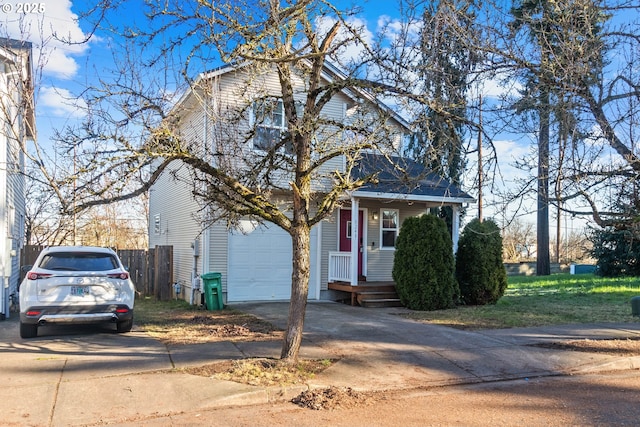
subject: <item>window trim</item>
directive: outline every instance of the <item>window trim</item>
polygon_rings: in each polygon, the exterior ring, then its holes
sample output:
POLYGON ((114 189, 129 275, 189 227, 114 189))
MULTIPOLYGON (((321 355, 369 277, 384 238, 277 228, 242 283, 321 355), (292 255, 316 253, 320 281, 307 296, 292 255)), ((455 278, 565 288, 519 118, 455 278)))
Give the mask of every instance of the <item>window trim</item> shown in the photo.
MULTIPOLYGON (((256 141, 259 129, 265 129, 269 131, 279 131, 280 140, 288 131, 285 114, 283 100, 278 97, 268 97, 259 100, 253 101, 251 111, 251 125, 253 130, 252 147, 253 150, 263 152, 268 152, 270 148, 263 146, 257 146, 256 141), (278 126, 273 124, 269 125, 264 125, 264 117, 260 119, 258 112, 259 108, 265 105, 267 102, 276 103, 279 111, 274 108, 269 118, 272 123, 275 114, 281 116, 281 122, 278 126)), ((293 150, 289 149, 286 146, 281 148, 277 151, 284 153, 291 154, 293 150)))
POLYGON ((399 209, 380 208, 379 213, 379 219, 380 217, 379 226, 379 232, 380 250, 395 250, 395 242, 399 234, 400 226, 400 218, 399 209), (384 212, 391 212, 395 213, 396 221, 395 227, 384 227, 384 212), (383 235, 385 231, 395 231, 394 246, 385 246, 384 243, 383 235))

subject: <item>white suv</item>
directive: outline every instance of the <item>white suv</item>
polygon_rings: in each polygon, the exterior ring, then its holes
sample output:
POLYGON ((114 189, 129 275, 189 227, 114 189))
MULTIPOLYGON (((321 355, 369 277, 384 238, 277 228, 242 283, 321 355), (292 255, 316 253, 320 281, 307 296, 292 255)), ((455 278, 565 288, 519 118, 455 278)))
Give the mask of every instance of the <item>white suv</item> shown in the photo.
POLYGON ((19 289, 20 315, 20 334, 22 338, 31 338, 37 336, 38 325, 53 323, 87 323, 114 322, 118 332, 129 332, 133 325, 133 315, 135 288, 115 251, 106 248, 82 246, 46 247, 39 255, 31 269, 26 275, 19 289))

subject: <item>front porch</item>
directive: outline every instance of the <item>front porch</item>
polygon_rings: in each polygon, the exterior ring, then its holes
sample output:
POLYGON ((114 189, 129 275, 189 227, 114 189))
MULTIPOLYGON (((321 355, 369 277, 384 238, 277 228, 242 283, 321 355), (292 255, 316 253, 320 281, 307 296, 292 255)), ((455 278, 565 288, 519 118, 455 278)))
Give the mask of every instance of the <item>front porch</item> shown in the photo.
POLYGON ((343 293, 345 297, 342 301, 349 302, 351 306, 359 305, 365 307, 397 307, 402 305, 397 295, 394 282, 373 282, 359 281, 357 285, 353 285, 347 282, 338 281, 328 283, 328 289, 343 293))
POLYGON ((358 305, 365 307, 383 307, 402 306, 395 290, 395 283, 392 281, 382 281, 368 282, 355 274, 356 270, 352 261, 351 252, 346 252, 334 251, 329 253, 329 278, 328 290, 338 291, 338 294, 345 297, 339 299, 353 306, 358 305))

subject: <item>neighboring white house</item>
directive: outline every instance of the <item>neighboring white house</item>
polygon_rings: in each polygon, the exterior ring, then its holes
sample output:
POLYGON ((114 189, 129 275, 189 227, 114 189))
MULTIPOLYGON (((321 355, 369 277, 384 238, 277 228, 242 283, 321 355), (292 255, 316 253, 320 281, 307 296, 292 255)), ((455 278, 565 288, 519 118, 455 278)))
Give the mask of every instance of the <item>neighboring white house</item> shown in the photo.
MULTIPOLYGON (((334 292, 327 287, 332 280, 354 284, 366 278, 367 282, 391 281, 396 238, 404 218, 425 213, 432 207, 450 205, 457 214, 462 205, 475 201, 470 196, 441 178, 424 173, 423 167, 409 160, 371 152, 365 154, 350 174, 364 176, 372 171, 379 172, 378 182, 344 195, 343 207, 311 229, 311 276, 309 290, 309 300, 331 300, 334 292), (408 176, 421 176, 418 182, 397 177, 397 162, 408 176)), ((188 300, 193 279, 206 272, 222 273, 222 290, 226 302, 288 300, 290 296, 292 265, 291 237, 277 226, 257 226, 249 220, 240 220, 241 232, 228 230, 226 223, 220 222, 204 228, 198 217, 203 211, 192 195, 189 171, 177 163, 151 187, 149 203, 149 246, 173 245, 174 277, 184 291, 183 296, 188 300)), ((195 144, 219 144, 222 133, 216 129, 216 117, 223 112, 237 108, 238 89, 240 85, 243 94, 252 92, 241 75, 243 70, 228 66, 200 76, 200 83, 206 82, 211 91, 206 94, 189 91, 174 109, 195 144)), ((368 102, 389 113, 388 124, 397 131, 396 149, 402 142, 401 136, 409 132, 406 123, 382 104, 369 96, 361 96, 356 103, 352 92, 345 90, 332 98, 321 113, 337 121, 346 121, 359 102, 368 102)), ((272 131, 285 131, 281 104, 275 103, 268 122, 257 123, 254 116, 258 110, 250 109, 247 127, 255 126, 250 150, 259 150, 262 137, 272 131)), ((273 90, 272 96, 277 100, 279 87, 276 76, 266 75, 261 87, 273 90)), ((340 72, 326 64, 324 76, 328 83, 341 78, 340 72)), ((345 170, 344 157, 338 157, 325 167, 345 170)), ((453 239, 456 246, 459 230, 459 215, 454 215, 453 239)), ((321 191, 321 179, 316 183, 321 191)))
POLYGON ((0 266, 2 277, 2 285, 0 291, 0 318, 9 318, 10 304, 16 296, 18 286, 20 253, 24 244, 25 226, 25 165, 23 149, 26 145, 26 141, 35 137, 35 122, 33 106, 32 56, 30 43, 0 38, 0 147, 0 219, 0 266))

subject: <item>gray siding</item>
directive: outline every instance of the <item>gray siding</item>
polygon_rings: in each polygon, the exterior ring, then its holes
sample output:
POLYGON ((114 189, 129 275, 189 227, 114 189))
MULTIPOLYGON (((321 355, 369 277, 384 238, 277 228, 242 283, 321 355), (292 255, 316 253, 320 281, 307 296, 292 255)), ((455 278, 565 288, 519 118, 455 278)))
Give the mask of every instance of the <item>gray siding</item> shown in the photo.
POLYGON ((10 295, 16 295, 20 273, 20 252, 24 245, 25 233, 25 171, 24 156, 20 147, 26 143, 30 136, 27 132, 26 126, 27 122, 24 96, 23 85, 31 77, 30 48, 13 52, 2 49, 0 60, 0 95, 4 106, 0 120, 0 240, 0 257, 3 270, 0 294, 0 314, 9 316, 10 295), (4 282, 4 277, 8 277, 8 282, 4 282))
POLYGON ((383 206, 377 205, 370 206, 367 224, 367 281, 388 281, 392 280, 392 271, 395 253, 394 249, 380 249, 380 215, 376 221, 371 219, 372 212, 378 212, 381 207, 385 209, 399 209, 400 225, 407 217, 416 216, 426 213, 426 208, 415 205, 409 206, 407 203, 394 203, 384 204, 383 206))
POLYGON ((210 246, 209 259, 209 271, 222 273, 222 285, 223 293, 227 293, 227 282, 228 276, 227 272, 228 262, 228 249, 229 233, 225 225, 221 223, 217 223, 209 229, 210 246))
MULTIPOLYGON (((174 280, 190 290, 191 283, 194 266, 194 251, 192 245, 196 239, 200 239, 201 231, 200 221, 195 216, 199 207, 192 196, 191 185, 172 177, 170 173, 175 173, 182 179, 188 178, 188 170, 181 163, 176 161, 170 165, 170 170, 165 172, 151 190, 149 205, 150 226, 149 235, 149 246, 168 245, 173 245, 174 273, 174 280), (159 228, 155 219, 159 215, 159 228)), ((197 273, 202 274, 202 257, 198 258, 197 273)), ((185 292, 183 296, 189 297, 189 293, 185 292)))
MULTIPOLYGON (((24 245, 25 233, 25 217, 26 213, 25 188, 25 176, 18 171, 24 171, 24 154, 16 147, 13 154, 17 153, 17 157, 10 158, 7 188, 8 195, 7 199, 12 208, 8 213, 14 217, 8 217, 8 235, 11 240, 11 248, 12 252, 11 263, 11 273, 9 287, 9 294, 17 293, 17 289, 20 275, 20 252, 24 245)), ((11 142, 17 144, 16 140, 11 142)))
POLYGON ((332 214, 330 218, 326 219, 323 223, 321 231, 321 254, 322 252, 321 261, 321 290, 328 290, 328 278, 329 252, 336 251, 338 250, 338 210, 332 214))

